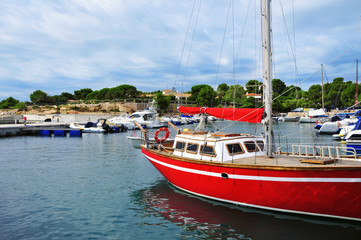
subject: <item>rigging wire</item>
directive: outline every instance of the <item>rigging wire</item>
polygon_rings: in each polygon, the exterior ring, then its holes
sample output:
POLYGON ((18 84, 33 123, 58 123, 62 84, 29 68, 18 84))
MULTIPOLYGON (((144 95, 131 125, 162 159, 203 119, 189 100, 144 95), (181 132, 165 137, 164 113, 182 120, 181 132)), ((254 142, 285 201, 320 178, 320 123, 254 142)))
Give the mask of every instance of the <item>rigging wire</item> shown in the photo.
POLYGON ((177 69, 176 77, 174 83, 173 89, 175 89, 176 84, 178 77, 180 68, 182 61, 185 48, 188 37, 189 32, 192 20, 195 7, 197 0, 194 0, 193 6, 192 9, 191 14, 188 25, 186 35, 184 41, 182 50, 181 55, 177 69))
MULTIPOLYGON (((223 53, 224 42, 226 37, 226 33, 227 31, 229 18, 231 6, 232 0, 230 0, 229 3, 227 15, 226 21, 224 29, 223 37, 222 39, 220 55, 219 56, 217 69, 215 81, 215 87, 217 84, 217 82, 219 74, 220 66, 223 53)), ((213 97, 212 100, 211 104, 213 105, 213 97)))
MULTIPOLYGON (((192 51, 193 42, 197 26, 200 10, 201 8, 202 0, 200 0, 198 8, 197 16, 196 17, 195 24, 192 35, 190 46, 189 50, 186 64, 184 72, 184 79, 185 79, 188 68, 189 61, 190 57, 190 55, 192 51)), ((183 89, 183 80, 182 82, 182 91, 183 89)))

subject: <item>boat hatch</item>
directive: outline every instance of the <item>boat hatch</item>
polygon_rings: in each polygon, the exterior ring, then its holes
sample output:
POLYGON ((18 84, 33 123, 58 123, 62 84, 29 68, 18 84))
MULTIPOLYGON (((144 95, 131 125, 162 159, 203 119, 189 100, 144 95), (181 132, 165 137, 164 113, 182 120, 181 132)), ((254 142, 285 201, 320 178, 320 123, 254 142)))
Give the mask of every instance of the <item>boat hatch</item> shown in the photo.
POLYGON ((240 136, 243 134, 235 133, 230 133, 222 132, 218 132, 216 133, 212 133, 211 136, 214 137, 229 137, 240 136))

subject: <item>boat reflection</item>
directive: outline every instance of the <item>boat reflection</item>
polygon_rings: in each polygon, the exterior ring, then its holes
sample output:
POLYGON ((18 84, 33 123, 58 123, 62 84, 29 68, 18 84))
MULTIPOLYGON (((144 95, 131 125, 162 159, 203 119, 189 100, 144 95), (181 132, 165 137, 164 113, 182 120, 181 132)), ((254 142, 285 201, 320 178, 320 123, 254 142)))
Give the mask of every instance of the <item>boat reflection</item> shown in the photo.
POLYGON ((140 191, 134 194, 141 207, 140 211, 145 215, 144 220, 146 225, 149 217, 149 224, 169 225, 170 222, 182 228, 181 238, 241 239, 290 239, 291 235, 293 239, 355 239, 361 236, 361 224, 347 221, 331 221, 328 219, 307 217, 307 218, 296 215, 275 213, 270 211, 259 210, 251 208, 241 207, 221 203, 196 197, 180 191, 169 184, 165 180, 161 180, 151 187, 140 191), (160 220, 156 223, 154 221, 154 217, 160 220), (163 223, 165 219, 167 223, 163 223))

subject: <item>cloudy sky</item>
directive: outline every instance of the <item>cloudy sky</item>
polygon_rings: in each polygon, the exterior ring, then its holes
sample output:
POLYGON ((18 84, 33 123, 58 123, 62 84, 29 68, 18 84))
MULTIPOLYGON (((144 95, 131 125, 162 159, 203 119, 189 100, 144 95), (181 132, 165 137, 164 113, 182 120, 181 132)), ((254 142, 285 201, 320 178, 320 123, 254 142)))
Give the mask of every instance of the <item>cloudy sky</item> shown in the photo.
MULTIPOLYGON (((0 100, 11 96, 22 101, 28 101, 31 93, 36 90, 41 90, 53 95, 70 92, 84 88, 98 89, 126 84, 134 85, 140 91, 151 91, 175 87, 179 91, 189 91, 194 84, 208 84, 215 87, 221 83, 244 85, 250 79, 262 80, 261 66, 259 5, 259 0, 195 0, 43 0, 0 0, 0 100)), ((355 81, 355 59, 361 60, 361 0, 272 0, 272 9, 274 60, 274 78, 279 78, 289 85, 296 84, 306 91, 311 84, 321 84, 320 64, 325 64, 325 82, 330 82, 336 77, 343 77, 347 80, 355 81)))

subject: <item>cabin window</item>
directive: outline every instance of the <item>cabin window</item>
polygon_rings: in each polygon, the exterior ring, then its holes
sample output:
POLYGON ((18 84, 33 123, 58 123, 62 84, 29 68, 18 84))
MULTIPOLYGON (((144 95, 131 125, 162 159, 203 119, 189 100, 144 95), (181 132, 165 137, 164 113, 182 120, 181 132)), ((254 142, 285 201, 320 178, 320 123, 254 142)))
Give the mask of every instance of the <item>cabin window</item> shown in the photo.
POLYGON ((244 142, 244 144, 248 152, 254 152, 259 151, 258 147, 257 147, 255 142, 253 141, 247 141, 249 142, 244 142))
POLYGON ((200 150, 200 154, 203 155, 217 156, 216 155, 216 154, 213 146, 202 145, 200 150))
POLYGON ((186 151, 190 153, 196 154, 198 151, 198 144, 190 143, 188 143, 187 146, 186 151))
POLYGON ((256 141, 258 145, 262 152, 264 149, 264 142, 262 141, 256 141))
POLYGON ((138 114, 135 114, 131 115, 131 118, 137 118, 142 117, 138 114))
POLYGON ((240 154, 244 153, 244 151, 240 144, 238 143, 234 143, 236 144, 227 144, 226 146, 228 150, 229 154, 229 155, 233 156, 232 155, 240 154))
POLYGON ((185 143, 183 142, 181 142, 177 141, 176 144, 175 149, 179 151, 184 151, 185 147, 185 143))

